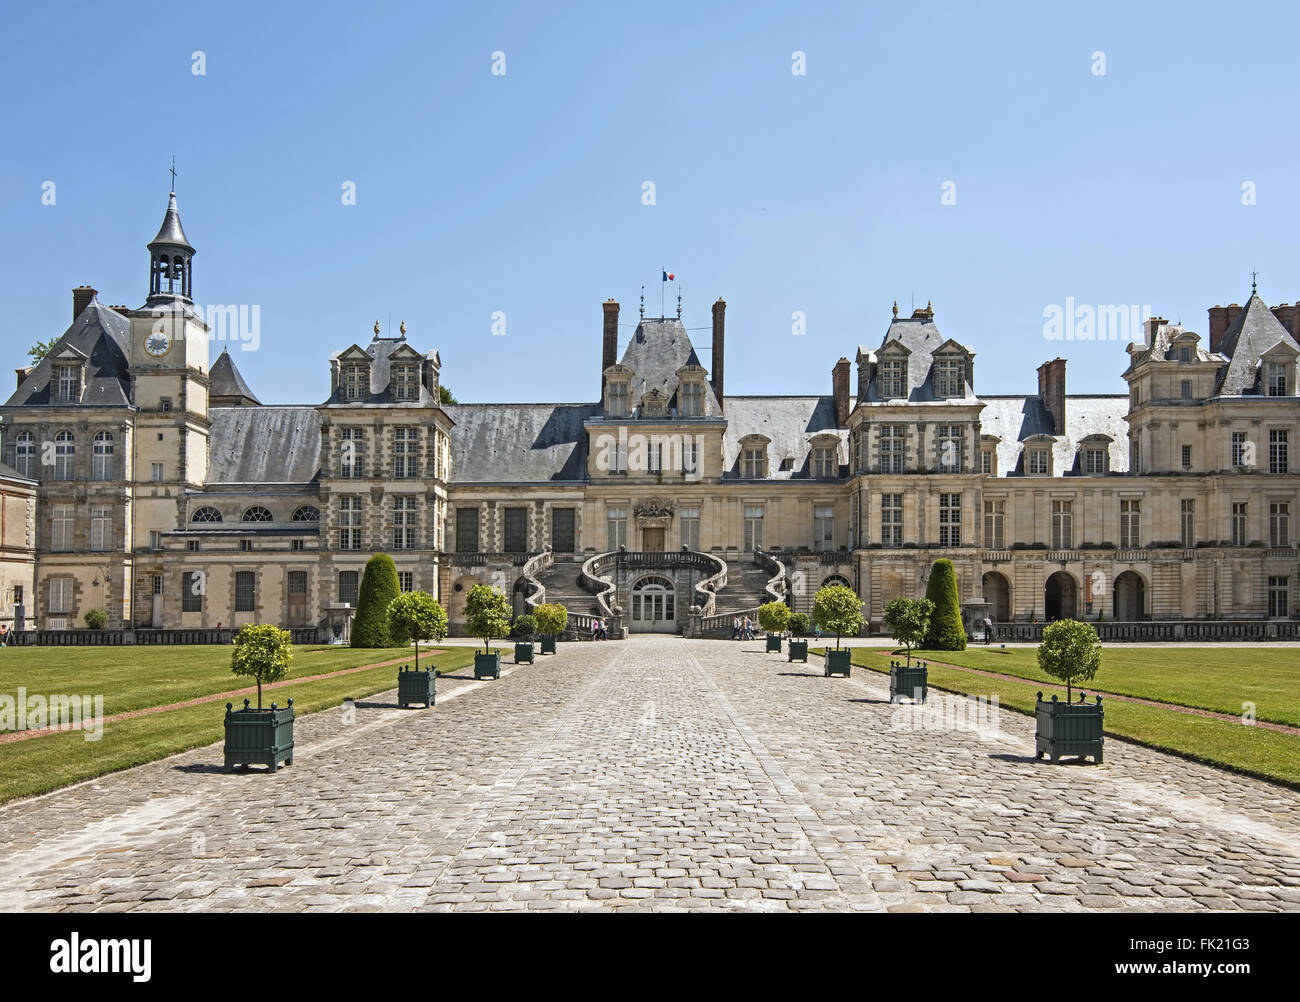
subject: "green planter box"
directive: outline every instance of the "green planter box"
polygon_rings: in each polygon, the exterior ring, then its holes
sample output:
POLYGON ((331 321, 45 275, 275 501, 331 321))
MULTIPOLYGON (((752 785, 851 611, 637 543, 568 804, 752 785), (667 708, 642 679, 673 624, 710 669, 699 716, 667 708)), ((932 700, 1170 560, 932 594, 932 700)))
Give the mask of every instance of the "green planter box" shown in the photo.
POLYGON ((1038 692, 1036 707, 1036 757, 1057 761, 1063 756, 1092 757, 1097 765, 1103 762, 1103 735, 1104 715, 1101 696, 1096 696, 1094 705, 1082 702, 1083 692, 1079 702, 1063 702, 1054 694, 1050 701, 1044 701, 1043 694, 1038 692))
POLYGON ((495 679, 500 679, 500 651, 495 651, 489 654, 475 653, 474 673, 476 679, 490 678, 495 679))
POLYGON ((825 653, 825 676, 829 677, 837 674, 849 677, 851 673, 851 649, 846 648, 839 650, 828 649, 825 653))
POLYGON ((414 703, 424 704, 426 708, 434 706, 436 695, 436 680, 437 674, 435 670, 416 670, 403 667, 399 672, 398 683, 398 699, 399 707, 405 707, 414 703))
POLYGON ((765 652, 780 652, 782 648, 782 639, 780 635, 766 635, 766 647, 765 652))
POLYGON ((534 644, 531 642, 517 642, 514 646, 514 659, 516 664, 523 663, 534 664, 534 644))
POLYGON ((802 640, 790 639, 788 647, 788 659, 791 663, 797 660, 807 663, 808 659, 808 640, 802 640))
POLYGON ((238 765, 266 765, 273 773, 282 761, 285 765, 293 765, 293 724, 294 718, 293 701, 290 697, 287 708, 280 708, 272 702, 270 709, 251 709, 250 700, 244 699, 244 709, 234 710, 231 703, 226 703, 224 759, 224 770, 229 773, 238 765))
POLYGON ((909 666, 893 661, 890 672, 890 703, 896 702, 905 697, 924 703, 928 697, 928 670, 924 662, 909 666))
POLYGON ((544 637, 541 641, 541 654, 556 654, 556 649, 557 641, 555 637, 544 637))

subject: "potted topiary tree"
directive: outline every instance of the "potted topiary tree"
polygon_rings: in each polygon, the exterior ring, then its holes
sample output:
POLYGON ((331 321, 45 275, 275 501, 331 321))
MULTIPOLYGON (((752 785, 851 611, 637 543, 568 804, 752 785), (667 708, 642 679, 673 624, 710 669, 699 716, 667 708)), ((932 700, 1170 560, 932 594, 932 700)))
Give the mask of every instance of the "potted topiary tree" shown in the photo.
POLYGON ((884 623, 896 640, 904 645, 906 654, 906 665, 900 665, 895 661, 891 662, 890 681, 890 702, 894 702, 904 694, 925 702, 928 696, 928 673, 924 662, 912 667, 910 660, 911 649, 921 643, 929 631, 931 617, 934 612, 934 604, 929 598, 915 599, 900 597, 892 600, 886 605, 884 612, 884 623))
POLYGON ((388 628, 391 635, 407 635, 415 640, 415 664, 413 670, 399 669, 398 700, 400 708, 415 703, 423 703, 426 708, 433 706, 436 699, 436 669, 420 670, 418 662, 420 640, 441 640, 447 635, 448 625, 447 615, 441 606, 429 593, 419 591, 400 594, 390 602, 387 610, 388 628))
POLYGON ((840 674, 849 677, 851 668, 851 649, 840 649, 840 640, 843 635, 856 636, 862 628, 861 601, 853 590, 843 585, 826 585, 819 589, 814 598, 812 620, 823 629, 836 634, 836 646, 833 651, 828 649, 825 654, 825 675, 840 674))
POLYGON ((791 635, 788 647, 788 660, 792 662, 798 659, 806 664, 808 657, 808 643, 806 636, 811 626, 811 619, 806 613, 795 612, 789 617, 788 625, 791 635))
POLYGON ((563 633, 567 626, 568 614, 565 606, 558 603, 546 603, 538 606, 535 611, 535 618, 537 622, 537 627, 542 636, 541 645, 541 654, 555 654, 558 636, 563 633))
POLYGON ((102 630, 107 626, 108 618, 105 612, 97 608, 89 610, 85 615, 84 620, 88 628, 92 630, 102 630))
POLYGON ((1065 754, 1082 758, 1091 755, 1097 765, 1103 762, 1103 712, 1101 696, 1097 696, 1094 705, 1084 702, 1086 694, 1081 691, 1078 703, 1071 701, 1073 681, 1087 682, 1095 677, 1101 662, 1101 642, 1096 630, 1089 624, 1073 620, 1060 620, 1045 626, 1037 654, 1039 667, 1046 673, 1065 682, 1067 686, 1067 699, 1063 704, 1054 693, 1050 702, 1044 701, 1042 692, 1037 693, 1036 714, 1036 757, 1057 760, 1065 754))
POLYGON ((783 602, 772 601, 759 606, 757 614, 760 625, 766 632, 766 643, 765 652, 780 652, 783 634, 788 624, 791 614, 790 607, 783 602))
POLYGON ((962 621, 954 567, 950 559, 939 559, 934 562, 927 583, 926 598, 933 603, 933 612, 930 617, 928 631, 924 641, 925 648, 929 650, 961 651, 966 649, 966 631, 962 621))
POLYGON ((475 678, 500 678, 500 650, 492 651, 489 641, 507 636, 510 628, 510 610, 506 596, 500 591, 489 586, 480 584, 471 588, 466 601, 466 629, 470 635, 484 639, 485 652, 475 654, 475 678))
POLYGON ((291 633, 269 624, 243 626, 235 635, 232 657, 232 673, 255 678, 258 688, 258 707, 252 710, 246 698, 242 710, 233 710, 231 702, 226 703, 224 759, 226 772, 232 771, 236 765, 264 764, 274 773, 282 760, 287 766, 293 763, 293 699, 289 698, 287 708, 281 709, 273 702, 269 710, 262 709, 262 685, 278 681, 286 675, 293 656, 291 633))
POLYGON ((405 646, 409 641, 409 636, 391 633, 387 611, 390 603, 401 594, 395 563, 388 554, 374 554, 366 564, 358 592, 357 610, 352 623, 350 638, 351 646, 359 648, 380 648, 405 646))
POLYGON ((534 645, 533 640, 538 630, 538 623, 534 615, 526 613, 516 617, 512 629, 512 633, 516 640, 514 647, 515 663, 534 663, 534 645))

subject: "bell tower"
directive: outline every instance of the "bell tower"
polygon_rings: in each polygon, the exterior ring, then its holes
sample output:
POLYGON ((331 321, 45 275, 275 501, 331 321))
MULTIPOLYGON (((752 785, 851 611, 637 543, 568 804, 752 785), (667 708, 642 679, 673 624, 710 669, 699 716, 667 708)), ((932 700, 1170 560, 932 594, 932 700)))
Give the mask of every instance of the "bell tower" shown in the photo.
POLYGON ((149 296, 145 308, 172 304, 179 300, 185 304, 192 304, 192 260, 195 250, 186 237, 181 225, 174 189, 169 195, 169 204, 162 224, 156 236, 147 246, 151 256, 149 296))

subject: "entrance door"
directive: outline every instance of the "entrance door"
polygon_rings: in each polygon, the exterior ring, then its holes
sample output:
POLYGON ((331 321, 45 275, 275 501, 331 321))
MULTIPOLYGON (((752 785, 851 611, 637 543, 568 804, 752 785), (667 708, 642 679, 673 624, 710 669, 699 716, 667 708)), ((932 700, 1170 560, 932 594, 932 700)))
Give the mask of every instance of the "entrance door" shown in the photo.
POLYGON ((163 575, 155 574, 152 580, 152 596, 151 627, 161 629, 163 625, 163 575))
POLYGON ((288 575, 288 612, 290 624, 294 626, 307 626, 307 571, 291 571, 288 575))
POLYGON ((554 553, 572 553, 576 551, 575 528, 575 508, 552 508, 552 548, 554 553))
POLYGON ((663 577, 653 576, 644 578, 633 586, 631 600, 631 617, 630 628, 632 632, 676 632, 675 587, 671 581, 663 577))
POLYGON ((646 528, 642 530, 643 548, 645 552, 654 552, 659 553, 664 552, 665 546, 665 538, 666 530, 662 527, 655 528, 646 528))

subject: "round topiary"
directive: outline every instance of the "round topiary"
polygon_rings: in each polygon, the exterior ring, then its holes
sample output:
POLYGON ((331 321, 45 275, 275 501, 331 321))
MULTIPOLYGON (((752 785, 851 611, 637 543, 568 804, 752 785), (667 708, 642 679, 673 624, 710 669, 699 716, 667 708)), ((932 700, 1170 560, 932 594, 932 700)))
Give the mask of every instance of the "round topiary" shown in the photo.
POLYGON ((512 626, 512 634, 515 638, 525 641, 531 640, 538 633, 538 620, 534 615, 526 613, 516 617, 512 626))
POLYGON ((884 608, 884 623, 896 640, 905 646, 908 666, 910 667, 910 654, 912 649, 921 643, 928 631, 935 604, 928 599, 910 599, 903 597, 897 597, 890 601, 884 608))
POLYGON ((791 615, 788 623, 788 627, 794 637, 802 637, 806 635, 811 628, 811 619, 806 613, 796 612, 791 615))
POLYGON ((934 610, 930 617, 929 626, 923 644, 927 650, 961 651, 966 649, 966 632, 961 618, 955 570, 951 560, 940 559, 935 561, 930 574, 925 597, 934 604, 934 610))
POLYGON ((556 637, 563 633, 567 626, 568 616, 566 607, 558 603, 548 603, 537 606, 535 613, 537 627, 543 636, 556 637))
POLYGON ((420 640, 441 640, 447 635, 448 619, 445 610, 426 592, 415 591, 399 594, 387 607, 388 633, 408 635, 415 640, 415 666, 418 671, 419 645, 420 640))
POLYGON ((466 630, 469 635, 483 639, 485 644, 485 654, 491 653, 490 640, 506 637, 510 628, 510 609, 508 601, 504 593, 487 585, 479 584, 471 588, 466 600, 465 618, 466 630))
POLYGON ((366 564, 359 590, 358 604, 351 631, 351 646, 359 648, 379 648, 405 646, 409 641, 409 634, 392 632, 388 617, 388 607, 401 593, 395 563, 388 554, 374 554, 366 564))
POLYGON ((232 657, 232 674, 255 678, 258 689, 258 709, 262 709, 262 685, 277 682, 286 675, 293 656, 293 651, 290 632, 269 624, 248 624, 235 633, 232 657))
POLYGON ((779 634, 784 632, 791 616, 791 609, 783 602, 774 601, 761 605, 757 612, 759 623, 768 634, 779 634))
POLYGON ((836 650, 839 650, 841 635, 857 636, 863 625, 863 618, 861 614, 862 601, 851 588, 837 584, 824 586, 818 590, 814 598, 813 619, 821 628, 836 635, 836 650))
POLYGON ((1089 624, 1074 620, 1059 620, 1048 625, 1044 628, 1042 641, 1037 650, 1038 665, 1044 672, 1065 682, 1067 686, 1067 702, 1071 700, 1073 682, 1089 682, 1101 667, 1101 642, 1095 629, 1089 624))

